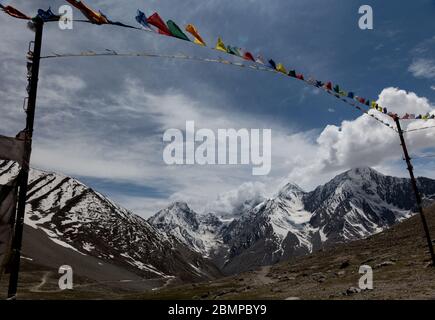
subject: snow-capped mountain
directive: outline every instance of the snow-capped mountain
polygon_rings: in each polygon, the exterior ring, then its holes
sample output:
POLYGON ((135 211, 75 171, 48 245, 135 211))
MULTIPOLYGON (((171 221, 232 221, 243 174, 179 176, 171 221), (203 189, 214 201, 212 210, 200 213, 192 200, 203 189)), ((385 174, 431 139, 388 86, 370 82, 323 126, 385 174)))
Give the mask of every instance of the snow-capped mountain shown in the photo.
MULTIPOLYGON (((99 259, 99 264, 112 264, 127 269, 144 278, 177 278, 188 281, 210 279, 220 274, 216 267, 209 261, 187 247, 175 238, 154 228, 147 221, 112 202, 107 198, 76 180, 63 175, 35 170, 31 170, 30 175, 25 224, 35 230, 42 231, 53 242, 59 246, 70 250, 84 257, 89 256, 99 259)), ((18 174, 18 164, 0 160, 0 185, 4 184, 18 174)))
POLYGON ((174 236, 190 248, 198 252, 207 256, 213 255, 214 250, 221 247, 223 243, 221 236, 221 231, 225 224, 221 219, 210 213, 206 215, 199 215, 188 207, 187 203, 181 202, 176 202, 167 207, 148 219, 148 222, 164 233, 174 236))
MULTIPOLYGON (((286 259, 310 253, 323 247, 364 238, 387 228, 413 215, 415 203, 409 179, 386 176, 370 168, 356 168, 339 175, 324 185, 311 192, 305 192, 295 184, 288 183, 273 197, 242 213, 240 217, 227 224, 221 224, 212 230, 214 237, 207 238, 207 245, 195 246, 197 250, 214 258, 216 264, 226 273, 236 273, 250 268, 254 266, 271 264, 286 259), (213 247, 212 252, 206 250, 213 247)), ((194 216, 195 223, 190 225, 187 218, 167 226, 164 221, 173 221, 174 210, 164 209, 148 221, 161 230, 177 230, 170 233, 185 243, 203 242, 202 232, 191 232, 191 230, 203 230, 202 218, 188 209, 190 216, 194 216), (160 222, 156 223, 156 216, 159 216, 160 222), (184 235, 189 234, 188 240, 184 235)), ((418 178, 419 187, 425 199, 435 199, 435 180, 424 178, 418 178)), ((184 209, 188 206, 183 204, 184 209)))

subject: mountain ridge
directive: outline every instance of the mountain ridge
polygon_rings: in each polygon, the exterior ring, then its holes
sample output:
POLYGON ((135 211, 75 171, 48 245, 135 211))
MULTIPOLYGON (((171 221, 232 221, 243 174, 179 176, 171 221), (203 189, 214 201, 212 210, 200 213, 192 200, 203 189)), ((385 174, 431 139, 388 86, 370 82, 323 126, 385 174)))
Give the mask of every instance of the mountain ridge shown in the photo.
MULTIPOLYGON (((295 183, 288 183, 279 190, 274 197, 267 199, 244 212, 229 223, 223 223, 213 230, 214 239, 218 244, 213 246, 214 252, 202 252, 211 258, 225 273, 230 274, 248 270, 252 267, 271 264, 287 259, 308 254, 320 249, 340 243, 361 239, 380 232, 413 215, 415 204, 409 179, 384 175, 369 167, 351 169, 338 175, 326 183, 309 192, 304 191, 295 183)), ((430 200, 435 199, 435 180, 420 177, 416 180, 424 197, 430 200)), ((201 225, 200 215, 196 214, 198 225, 201 225)), ((166 210, 165 214, 171 214, 171 210, 166 210)), ((152 216, 148 221, 154 221, 152 216)), ((197 246, 196 250, 202 251, 197 246)))
MULTIPOLYGON (((210 279, 220 276, 219 270, 208 260, 184 245, 175 238, 160 231, 151 225, 144 219, 123 208, 104 196, 74 179, 66 176, 32 169, 30 173, 29 190, 27 198, 25 222, 26 227, 44 232, 45 236, 61 248, 65 248, 81 255, 85 260, 87 255, 98 259, 102 265, 115 265, 130 271, 144 279, 159 278, 165 279, 174 278, 189 282, 210 279)), ((0 186, 18 174, 18 164, 4 161, 0 161, 0 186)), ((39 260, 44 265, 44 257, 31 257, 39 260)), ((43 235, 39 233, 38 238, 43 235)))

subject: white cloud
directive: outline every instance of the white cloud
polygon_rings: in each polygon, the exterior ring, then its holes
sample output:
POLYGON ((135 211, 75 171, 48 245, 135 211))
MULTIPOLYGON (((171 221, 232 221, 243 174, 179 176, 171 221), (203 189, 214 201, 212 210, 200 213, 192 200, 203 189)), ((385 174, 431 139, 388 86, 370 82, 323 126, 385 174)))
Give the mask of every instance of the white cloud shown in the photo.
POLYGON ((267 197, 266 186, 264 183, 256 182, 248 182, 244 183, 237 188, 219 195, 216 200, 212 202, 206 207, 205 211, 208 212, 225 213, 236 214, 247 208, 257 204, 263 201, 267 197))
POLYGON ((422 58, 418 58, 420 59, 415 60, 409 67, 408 69, 415 77, 422 78, 432 79, 435 78, 435 60, 428 59, 422 58))
MULTIPOLYGON (((315 149, 315 156, 307 157, 301 157, 290 170, 290 178, 306 187, 313 187, 323 180, 328 180, 335 174, 353 167, 366 166, 386 168, 393 162, 402 159, 402 154, 397 133, 367 116, 363 115, 352 121, 343 121, 340 126, 328 125, 313 144, 308 139, 304 142, 311 155, 315 149)), ((435 108, 426 98, 418 97, 415 93, 402 91, 396 88, 386 88, 380 93, 378 103, 388 107, 396 112, 401 113, 407 112, 412 113, 434 112, 435 108)), ((422 149, 434 146, 435 136, 435 130, 424 130, 407 134, 406 138, 410 152, 414 153, 422 149)), ((412 122, 403 126, 411 129, 435 124, 434 120, 425 121, 421 120, 412 122)), ((387 116, 378 114, 391 123, 393 121, 387 116)))
POLYGON ((401 114, 410 113, 421 114, 433 111, 434 107, 427 98, 418 96, 413 92, 406 92, 405 90, 401 90, 397 88, 390 87, 383 90, 379 96, 378 102, 380 105, 388 107, 392 111, 396 113, 401 114))

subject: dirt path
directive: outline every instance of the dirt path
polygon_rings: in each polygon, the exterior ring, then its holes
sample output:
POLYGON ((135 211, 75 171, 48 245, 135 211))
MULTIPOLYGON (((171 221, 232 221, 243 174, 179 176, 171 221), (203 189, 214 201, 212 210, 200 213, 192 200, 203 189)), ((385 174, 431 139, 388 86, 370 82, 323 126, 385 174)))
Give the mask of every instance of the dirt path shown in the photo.
POLYGON ((262 267, 256 271, 255 272, 255 278, 256 282, 260 285, 266 285, 274 282, 273 279, 268 276, 269 272, 270 274, 271 266, 265 266, 263 267, 262 267))
POLYGON ((46 284, 48 279, 52 272, 50 271, 44 273, 41 279, 41 282, 28 290, 31 292, 36 293, 58 292, 61 290, 50 291, 47 291, 41 290, 44 285, 46 284))

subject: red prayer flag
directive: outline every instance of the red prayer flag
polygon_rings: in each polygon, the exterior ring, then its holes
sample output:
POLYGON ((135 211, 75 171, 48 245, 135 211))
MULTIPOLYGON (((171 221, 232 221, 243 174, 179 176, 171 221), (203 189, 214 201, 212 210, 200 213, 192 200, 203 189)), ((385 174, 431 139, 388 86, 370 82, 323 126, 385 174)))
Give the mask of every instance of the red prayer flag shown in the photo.
POLYGON ((245 60, 249 60, 255 62, 255 58, 253 56, 250 52, 245 52, 243 56, 243 57, 245 60))
POLYGON ((161 34, 169 36, 173 36, 172 35, 169 29, 165 23, 156 11, 154 14, 147 18, 147 22, 152 25, 158 28, 158 32, 161 34))
POLYGON ((29 20, 32 19, 26 15, 13 7, 9 6, 5 6, 7 7, 2 7, 3 10, 9 15, 15 18, 29 20))
POLYGON ((325 85, 325 88, 329 90, 332 90, 332 83, 331 82, 327 82, 325 85))

